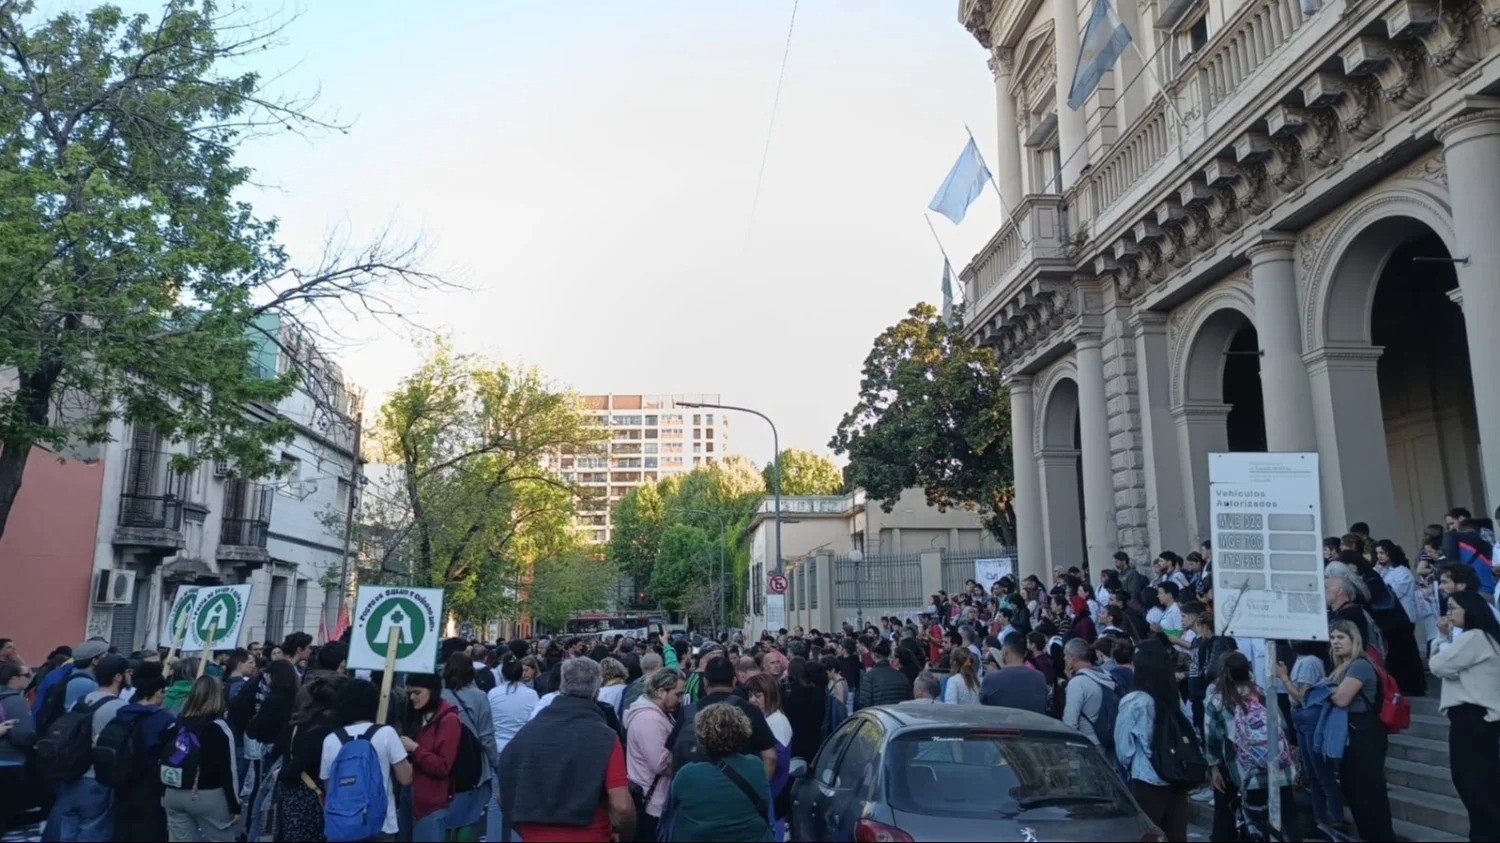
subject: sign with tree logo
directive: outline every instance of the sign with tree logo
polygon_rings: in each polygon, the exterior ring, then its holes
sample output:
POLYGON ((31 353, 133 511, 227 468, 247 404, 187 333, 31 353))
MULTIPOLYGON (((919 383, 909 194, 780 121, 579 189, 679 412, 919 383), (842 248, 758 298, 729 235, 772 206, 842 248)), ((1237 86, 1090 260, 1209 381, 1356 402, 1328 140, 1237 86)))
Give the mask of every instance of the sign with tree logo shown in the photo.
POLYGON ((187 625, 197 601, 197 593, 202 589, 197 586, 182 585, 178 587, 177 594, 167 614, 163 619, 159 639, 159 646, 171 646, 176 642, 180 633, 186 642, 187 625))
POLYGON ((388 645, 393 634, 398 635, 394 670, 398 672, 432 672, 436 670, 436 656, 441 637, 440 628, 444 595, 442 589, 373 586, 359 586, 356 604, 356 611, 347 665, 351 669, 384 670, 388 645))
POLYGON ((183 642, 183 650, 187 652, 207 648, 219 650, 237 647, 241 629, 247 613, 252 585, 248 584, 202 587, 196 590, 183 642))

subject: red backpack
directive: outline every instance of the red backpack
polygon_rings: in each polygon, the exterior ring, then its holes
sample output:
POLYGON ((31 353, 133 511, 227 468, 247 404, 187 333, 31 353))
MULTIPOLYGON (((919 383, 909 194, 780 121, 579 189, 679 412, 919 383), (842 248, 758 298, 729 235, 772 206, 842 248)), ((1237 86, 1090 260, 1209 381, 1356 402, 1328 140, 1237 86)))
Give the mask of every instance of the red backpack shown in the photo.
POLYGON ((1411 724, 1411 707, 1409 699, 1402 694, 1397 684, 1385 669, 1381 655, 1374 647, 1367 647, 1366 653, 1376 673, 1379 703, 1378 717, 1388 734, 1397 734, 1409 728, 1411 724))

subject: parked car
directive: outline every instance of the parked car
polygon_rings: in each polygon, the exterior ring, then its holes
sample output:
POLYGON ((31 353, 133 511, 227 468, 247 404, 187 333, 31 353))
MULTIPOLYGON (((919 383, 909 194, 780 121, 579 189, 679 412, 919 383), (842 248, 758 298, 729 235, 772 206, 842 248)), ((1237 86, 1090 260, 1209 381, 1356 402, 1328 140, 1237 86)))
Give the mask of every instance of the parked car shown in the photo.
POLYGON ((1052 718, 1016 709, 981 706, 958 706, 916 701, 861 710, 843 722, 825 742, 810 767, 795 777, 792 790, 791 839, 799 841, 1043 841, 1164 841, 1161 831, 1144 815, 1111 766, 1087 739, 1052 718))

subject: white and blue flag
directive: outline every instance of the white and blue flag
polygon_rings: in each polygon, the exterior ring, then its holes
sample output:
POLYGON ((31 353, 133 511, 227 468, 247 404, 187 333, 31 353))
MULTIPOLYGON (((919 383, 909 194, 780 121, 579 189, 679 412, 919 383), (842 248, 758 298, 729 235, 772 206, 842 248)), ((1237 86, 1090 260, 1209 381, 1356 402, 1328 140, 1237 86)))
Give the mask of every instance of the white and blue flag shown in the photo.
POLYGON ((952 282, 952 271, 950 263, 945 256, 943 263, 943 271, 941 287, 942 297, 942 318, 945 324, 951 328, 954 324, 953 314, 954 306, 954 300, 952 282))
POLYGON ((1103 76, 1114 64, 1132 40, 1131 35, 1107 0, 1095 0, 1095 5, 1082 37, 1079 54, 1067 103, 1069 109, 1078 110, 1096 89, 1103 76))
POLYGON ((959 224, 964 218, 969 207, 992 177, 983 160, 975 141, 971 137, 928 207, 950 219, 955 224, 959 224))

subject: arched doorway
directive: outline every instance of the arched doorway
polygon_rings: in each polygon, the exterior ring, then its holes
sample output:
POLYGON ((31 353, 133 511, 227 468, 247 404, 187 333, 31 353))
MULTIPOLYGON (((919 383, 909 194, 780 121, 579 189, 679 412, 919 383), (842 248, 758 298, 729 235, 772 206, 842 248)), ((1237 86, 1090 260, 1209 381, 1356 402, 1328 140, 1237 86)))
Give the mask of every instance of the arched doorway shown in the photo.
MULTIPOLYGON (((1049 568, 1085 566, 1085 542, 1080 425, 1077 382, 1070 378, 1061 378, 1045 396, 1042 410, 1040 450, 1037 455, 1042 489, 1043 519, 1049 568)), ((1042 580, 1049 581, 1050 569, 1042 580)))
MULTIPOLYGON (((1199 321, 1188 342, 1178 406, 1173 410, 1179 429, 1185 475, 1185 492, 1189 502, 1190 536, 1205 540, 1209 535, 1208 455, 1222 451, 1266 451, 1265 403, 1260 380, 1260 345, 1256 329, 1250 318, 1251 306, 1247 297, 1235 295, 1199 321)), ((1185 553, 1187 549, 1165 548, 1185 553)))
POLYGON ((1414 553, 1423 527, 1457 504, 1473 507, 1482 501, 1482 479, 1479 472, 1478 429, 1463 312, 1449 295, 1458 289, 1457 278, 1443 242, 1430 231, 1394 248, 1376 283, 1370 315, 1371 343, 1383 349, 1376 370, 1396 514, 1396 533, 1390 537, 1414 553))
POLYGON ((1482 497, 1472 379, 1463 313, 1456 299, 1457 283, 1449 246, 1451 231, 1444 211, 1414 197, 1403 203, 1406 213, 1367 220, 1357 211, 1350 215, 1349 235, 1332 241, 1327 292, 1314 291, 1315 314, 1308 358, 1323 463, 1325 532, 1337 533, 1355 521, 1366 521, 1377 538, 1392 538, 1415 554, 1423 525, 1438 521, 1448 507, 1480 505, 1482 497))

